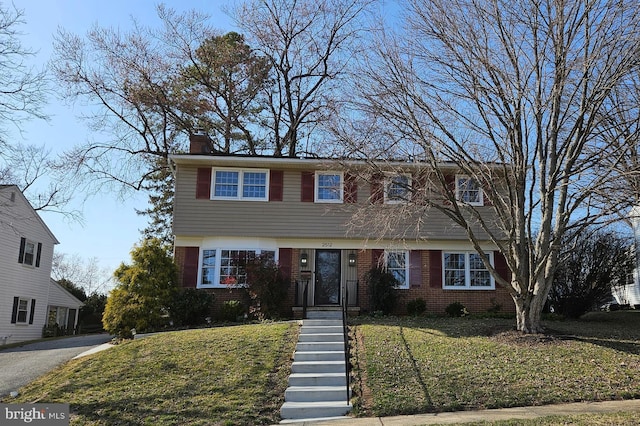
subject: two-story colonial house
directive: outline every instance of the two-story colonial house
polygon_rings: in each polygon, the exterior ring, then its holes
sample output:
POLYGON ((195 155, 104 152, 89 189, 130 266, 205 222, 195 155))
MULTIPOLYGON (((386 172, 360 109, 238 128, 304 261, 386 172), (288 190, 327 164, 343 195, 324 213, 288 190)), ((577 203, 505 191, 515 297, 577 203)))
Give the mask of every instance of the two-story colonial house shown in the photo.
POLYGON ((59 242, 16 185, 0 185, 0 262, 0 345, 41 338, 44 326, 51 321, 63 327, 76 327, 79 308, 83 304, 50 278, 54 248, 59 242))
MULTIPOLYGON (((290 281, 287 299, 282 301, 294 316, 299 317, 306 293, 306 306, 313 307, 338 305, 347 290, 351 310, 370 311, 369 292, 364 277, 371 268, 382 265, 399 280, 400 313, 408 300, 424 298, 429 313, 442 314, 451 302, 462 302, 470 312, 481 312, 500 305, 504 311, 513 311, 513 302, 507 290, 497 285, 468 240, 464 231, 436 209, 430 210, 419 228, 407 228, 399 235, 380 235, 375 227, 362 227, 355 233, 351 225, 353 214, 364 206, 384 208, 398 202, 400 196, 422 165, 403 162, 403 174, 384 176, 377 182, 364 180, 349 172, 336 161, 304 158, 283 158, 211 154, 206 152, 206 136, 196 136, 191 139, 190 153, 170 156, 176 167, 174 214, 175 258, 180 270, 181 286, 211 290, 218 302, 240 298, 238 288, 247 280, 236 259, 261 254, 273 257, 290 281)), ((469 184, 468 179, 451 167, 451 181, 460 186, 460 195, 477 204, 483 204, 482 190, 469 184)), ((507 271, 504 259, 487 238, 482 247, 497 270, 506 276, 507 271)), ((491 215, 492 208, 488 206, 485 214, 491 215)))

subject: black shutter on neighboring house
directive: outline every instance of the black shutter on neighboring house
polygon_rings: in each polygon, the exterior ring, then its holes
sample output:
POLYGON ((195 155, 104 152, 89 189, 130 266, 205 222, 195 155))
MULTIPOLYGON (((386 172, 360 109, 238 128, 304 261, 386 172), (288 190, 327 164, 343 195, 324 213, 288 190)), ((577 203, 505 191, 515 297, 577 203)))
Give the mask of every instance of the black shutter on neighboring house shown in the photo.
POLYGON ((13 304, 12 314, 11 319, 11 323, 14 324, 17 322, 17 317, 19 301, 19 297, 14 297, 13 304))
POLYGON ((26 238, 22 237, 20 242, 19 257, 18 262, 20 263, 24 263, 24 255, 26 242, 26 238))
POLYGON ((41 253, 42 249, 42 243, 38 243, 37 247, 37 251, 35 263, 35 266, 38 267, 40 266, 41 253))
POLYGON ((31 303, 31 307, 29 320, 29 324, 33 324, 34 318, 35 308, 36 300, 34 299, 32 299, 31 303))

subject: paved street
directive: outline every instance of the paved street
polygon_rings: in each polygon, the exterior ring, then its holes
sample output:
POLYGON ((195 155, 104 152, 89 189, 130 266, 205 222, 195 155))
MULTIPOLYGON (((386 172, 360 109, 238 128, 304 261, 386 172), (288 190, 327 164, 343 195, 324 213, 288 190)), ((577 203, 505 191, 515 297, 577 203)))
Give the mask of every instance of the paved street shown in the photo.
POLYGON ((49 371, 71 359, 75 356, 111 340, 111 336, 104 334, 97 335, 77 336, 35 343, 19 347, 4 350, 0 350, 0 397, 7 395, 12 391, 16 390, 49 371))

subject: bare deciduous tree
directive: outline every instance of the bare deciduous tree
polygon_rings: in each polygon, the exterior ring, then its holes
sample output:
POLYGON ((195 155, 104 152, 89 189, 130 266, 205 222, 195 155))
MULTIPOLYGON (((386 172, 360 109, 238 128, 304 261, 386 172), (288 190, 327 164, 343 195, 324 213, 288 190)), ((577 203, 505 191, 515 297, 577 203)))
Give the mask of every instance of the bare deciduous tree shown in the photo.
MULTIPOLYGON (((296 156, 301 149, 300 144, 306 138, 332 115, 338 112, 337 99, 345 93, 338 89, 342 76, 346 76, 345 68, 359 52, 356 42, 360 32, 364 31, 362 16, 373 0, 306 0, 298 1, 276 0, 250 0, 236 7, 233 14, 238 24, 246 33, 250 44, 269 60, 274 78, 274 85, 268 88, 268 116, 263 124, 269 127, 273 143, 275 156, 296 156)), ((320 148, 316 145, 311 151, 320 148)))
POLYGON ((77 254, 70 255, 63 253, 54 252, 51 275, 54 280, 68 280, 84 290, 87 296, 94 294, 106 294, 115 284, 111 271, 106 268, 100 268, 97 257, 85 259, 77 254))
POLYGON ((395 33, 381 33, 360 71, 357 90, 361 95, 356 105, 361 121, 349 126, 343 124, 340 137, 351 142, 351 154, 367 158, 403 158, 420 160, 425 166, 423 181, 439 196, 402 206, 404 219, 411 216, 419 223, 435 212, 446 215, 461 227, 497 281, 508 289, 516 306, 518 331, 533 333, 541 331, 540 315, 551 286, 563 236, 571 229, 615 219, 615 214, 597 195, 600 189, 614 184, 611 165, 600 161, 608 156, 621 154, 621 147, 612 146, 601 132, 612 107, 611 93, 638 71, 640 12, 635 1, 595 1, 531 0, 516 2, 501 0, 409 0, 404 14, 406 25, 395 33), (449 177, 452 169, 479 182, 498 221, 487 223, 482 209, 458 199, 449 177), (481 246, 489 240, 502 252, 512 273, 511 280, 503 280, 490 263, 481 246))

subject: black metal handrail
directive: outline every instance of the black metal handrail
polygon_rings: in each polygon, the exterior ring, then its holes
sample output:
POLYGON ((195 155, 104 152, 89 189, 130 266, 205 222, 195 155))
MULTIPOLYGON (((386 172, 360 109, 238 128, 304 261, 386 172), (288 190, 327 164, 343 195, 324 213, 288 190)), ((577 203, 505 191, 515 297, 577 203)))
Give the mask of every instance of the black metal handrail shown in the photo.
POLYGON ((303 290, 303 294, 302 309, 303 307, 302 318, 306 319, 307 304, 308 290, 308 285, 309 281, 305 281, 304 287, 303 290))
POLYGON ((348 285, 344 285, 345 290, 343 295, 342 306, 343 334, 344 345, 345 365, 346 394, 346 399, 347 405, 349 405, 350 397, 350 355, 349 342, 347 321, 348 313, 348 285))

